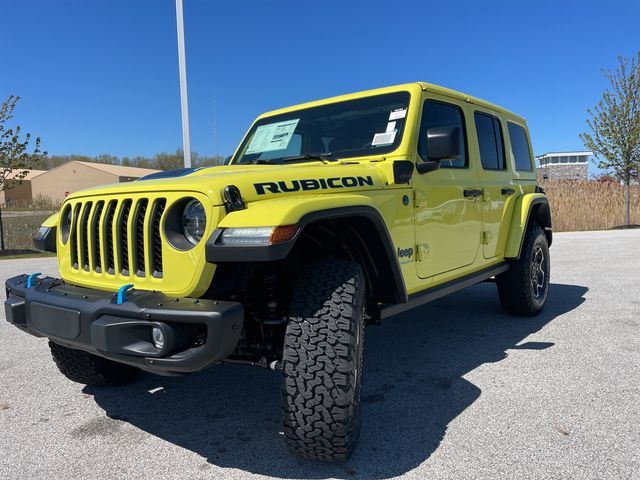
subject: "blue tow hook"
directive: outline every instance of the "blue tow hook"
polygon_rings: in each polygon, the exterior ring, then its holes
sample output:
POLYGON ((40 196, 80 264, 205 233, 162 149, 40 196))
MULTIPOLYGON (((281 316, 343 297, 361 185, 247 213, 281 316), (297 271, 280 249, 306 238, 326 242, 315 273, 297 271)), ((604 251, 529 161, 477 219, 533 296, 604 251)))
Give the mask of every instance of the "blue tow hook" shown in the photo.
POLYGON ((135 286, 132 284, 125 284, 118 289, 117 294, 116 304, 120 305, 124 303, 127 299, 126 298, 126 292, 135 286))
POLYGON ((41 276, 41 272, 37 272, 37 273, 30 274, 27 278, 26 289, 31 288, 33 278, 37 278, 40 274, 41 276))

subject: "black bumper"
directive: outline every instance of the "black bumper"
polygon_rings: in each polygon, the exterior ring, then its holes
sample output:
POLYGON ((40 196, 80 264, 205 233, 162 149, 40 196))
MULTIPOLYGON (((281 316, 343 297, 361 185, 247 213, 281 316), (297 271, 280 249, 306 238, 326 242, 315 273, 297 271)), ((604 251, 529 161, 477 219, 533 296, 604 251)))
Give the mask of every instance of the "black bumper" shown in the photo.
POLYGON ((60 345, 83 350, 106 358, 160 374, 174 374, 198 371, 229 356, 235 349, 241 333, 244 309, 240 303, 199 299, 172 299, 160 293, 144 291, 130 291, 122 304, 117 304, 115 294, 64 284, 61 280, 49 277, 33 280, 31 287, 27 289, 27 275, 22 275, 6 280, 7 299, 5 303, 6 319, 15 326, 36 336, 49 338, 60 345), (151 327, 161 328, 165 338, 165 346, 160 349, 155 347, 151 340, 151 327))

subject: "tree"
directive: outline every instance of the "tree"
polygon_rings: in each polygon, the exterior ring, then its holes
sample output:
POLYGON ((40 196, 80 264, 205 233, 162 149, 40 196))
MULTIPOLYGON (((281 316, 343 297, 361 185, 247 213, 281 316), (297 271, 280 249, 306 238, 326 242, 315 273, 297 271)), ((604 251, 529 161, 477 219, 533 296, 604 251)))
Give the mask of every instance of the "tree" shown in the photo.
POLYGON ((174 154, 162 152, 155 155, 153 161, 153 167, 162 170, 169 170, 181 168, 184 166, 183 159, 183 154, 181 150, 177 150, 174 154))
POLYGON ((603 70, 604 74, 610 85, 604 92, 601 99, 595 107, 586 111, 591 116, 586 122, 592 133, 584 133, 579 136, 586 147, 593 152, 598 160, 598 168, 611 169, 624 185, 624 219, 626 226, 631 223, 630 212, 631 206, 630 183, 638 178, 640 167, 640 50, 635 57, 628 58, 618 57, 618 65, 615 71, 603 70))
POLYGON ((605 172, 600 174, 593 177, 593 181, 600 183, 611 184, 619 185, 619 179, 615 176, 605 172))
MULTIPOLYGON (((33 151, 29 153, 29 147, 31 140, 31 134, 27 133, 21 140, 21 127, 7 128, 6 123, 13 118, 13 113, 20 97, 10 95, 0 108, 0 191, 6 191, 20 184, 34 164, 40 164, 48 153, 40 150, 40 137, 35 139, 33 151)), ((2 224, 2 218, 0 212, 0 249, 4 250, 4 232, 2 224)))
POLYGON ((20 97, 12 95, 2 104, 0 111, 0 191, 6 191, 21 183, 22 181, 34 164, 40 164, 46 156, 48 152, 43 152, 40 147, 41 142, 39 137, 35 139, 33 150, 30 154, 29 149, 31 141, 31 134, 27 133, 21 140, 21 127, 7 128, 6 123, 13 118, 13 113, 20 97))

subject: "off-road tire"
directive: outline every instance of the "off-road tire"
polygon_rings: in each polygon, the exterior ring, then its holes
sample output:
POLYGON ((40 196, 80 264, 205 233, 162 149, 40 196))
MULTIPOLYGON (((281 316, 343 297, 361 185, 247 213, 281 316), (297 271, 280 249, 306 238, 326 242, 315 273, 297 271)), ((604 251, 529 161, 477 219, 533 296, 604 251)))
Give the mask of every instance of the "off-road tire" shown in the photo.
POLYGON ((499 297, 502 307, 509 313, 524 316, 532 316, 541 312, 545 304, 549 289, 550 267, 549 247, 547 239, 542 228, 535 221, 527 229, 520 257, 511 263, 509 270, 497 276, 496 281, 499 297))
POLYGON ((132 380, 138 372, 137 368, 118 363, 96 356, 84 351, 72 349, 62 346, 50 341, 49 345, 53 359, 60 372, 69 379, 75 382, 91 386, 124 384, 132 380))
POLYGON ((365 281, 361 267, 355 262, 327 259, 310 264, 299 278, 293 293, 285 336, 283 356, 283 380, 282 389, 285 439, 290 450, 296 454, 310 459, 337 460, 348 458, 357 442, 360 426, 360 399, 364 328, 365 281))

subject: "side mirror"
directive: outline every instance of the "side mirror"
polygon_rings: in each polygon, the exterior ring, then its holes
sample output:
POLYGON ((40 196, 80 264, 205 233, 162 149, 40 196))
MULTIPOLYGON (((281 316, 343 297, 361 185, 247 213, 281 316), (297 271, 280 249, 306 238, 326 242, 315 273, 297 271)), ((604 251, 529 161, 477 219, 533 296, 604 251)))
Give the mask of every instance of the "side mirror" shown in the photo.
POLYGON ((450 159, 459 159, 461 154, 460 147, 460 128, 456 126, 450 126, 446 127, 438 127, 427 129, 427 155, 430 160, 440 161, 450 159))
POLYGON ((447 126, 445 127, 435 127, 427 130, 427 151, 428 161, 418 163, 416 167, 419 173, 425 173, 436 170, 440 167, 440 161, 460 158, 461 153, 460 148, 460 128, 457 126, 447 126))

